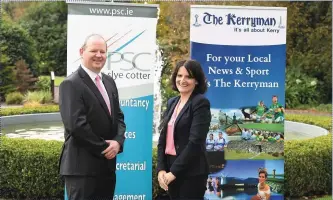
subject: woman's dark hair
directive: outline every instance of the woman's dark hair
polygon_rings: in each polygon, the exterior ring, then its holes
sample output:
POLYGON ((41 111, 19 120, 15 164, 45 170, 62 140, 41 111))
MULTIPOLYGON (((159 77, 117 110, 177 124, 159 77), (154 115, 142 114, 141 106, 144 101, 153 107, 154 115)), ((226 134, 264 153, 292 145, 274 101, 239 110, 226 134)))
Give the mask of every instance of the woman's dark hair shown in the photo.
POLYGON ((265 178, 267 178, 268 174, 266 170, 262 169, 261 170, 260 169, 258 175, 261 176, 259 175, 263 173, 264 175, 265 173, 265 178))
POLYGON ((184 66, 187 71, 188 72, 190 77, 195 79, 198 83, 195 87, 193 92, 196 93, 204 94, 207 90, 207 84, 205 76, 201 66, 200 63, 194 60, 182 60, 177 63, 173 72, 171 80, 172 80, 172 89, 175 91, 179 92, 176 85, 176 80, 177 74, 180 68, 180 67, 184 66))

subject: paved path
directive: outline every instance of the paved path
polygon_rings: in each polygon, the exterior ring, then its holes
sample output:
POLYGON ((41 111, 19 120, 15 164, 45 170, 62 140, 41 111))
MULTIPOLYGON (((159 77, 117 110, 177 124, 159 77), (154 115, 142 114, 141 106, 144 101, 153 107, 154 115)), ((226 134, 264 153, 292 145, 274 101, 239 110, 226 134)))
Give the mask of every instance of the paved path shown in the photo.
MULTIPOLYGON (((6 108, 11 107, 15 108, 16 107, 23 107, 23 105, 8 105, 3 102, 0 103, 1 108, 6 108)), ((0 198, 0 200, 1 200, 1 199, 0 198)))

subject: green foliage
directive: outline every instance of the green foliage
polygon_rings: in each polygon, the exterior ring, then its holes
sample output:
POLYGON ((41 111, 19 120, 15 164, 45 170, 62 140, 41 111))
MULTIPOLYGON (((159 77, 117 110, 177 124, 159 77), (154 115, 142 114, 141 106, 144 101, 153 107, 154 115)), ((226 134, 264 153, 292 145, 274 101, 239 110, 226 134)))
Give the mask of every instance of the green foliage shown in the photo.
MULTIPOLYGON (((36 87, 40 90, 46 90, 50 91, 50 87, 51 81, 50 76, 39 76, 39 78, 37 82, 36 83, 36 87)), ((54 86, 60 86, 61 82, 66 78, 64 77, 56 76, 54 82, 54 86)))
POLYGON ((42 91, 32 91, 34 92, 28 91, 26 94, 24 100, 26 102, 37 102, 41 104, 50 103, 52 102, 52 95, 50 91, 44 90, 40 90, 42 91))
POLYGON ((57 105, 42 105, 44 106, 28 107, 24 107, 12 108, 8 107, 6 108, 2 108, 0 111, 0 116, 6 116, 15 115, 26 114, 43 113, 48 113, 59 112, 59 106, 57 105))
POLYGON ((152 165, 153 181, 152 179, 153 183, 152 182, 153 190, 153 198, 155 198, 160 194, 164 193, 164 191, 159 185, 157 175, 156 169, 157 165, 157 148, 153 148, 153 157, 152 161, 153 161, 152 165))
POLYGON ((20 26, 14 22, 10 20, 6 13, 2 12, 2 16, 0 38, 0 46, 5 47, 1 53, 4 53, 8 58, 8 65, 13 66, 18 61, 22 59, 28 64, 33 74, 37 74, 37 68, 38 58, 34 41, 27 31, 20 26))
POLYGON ((13 92, 6 95, 6 104, 22 104, 24 97, 20 92, 13 92))
POLYGON ((36 81, 36 86, 38 90, 49 91, 51 91, 51 81, 50 76, 39 76, 38 79, 37 83, 36 81))
POLYGON ((166 101, 171 97, 172 97, 178 94, 171 89, 171 81, 169 81, 174 67, 177 62, 183 59, 189 59, 189 25, 190 3, 186 2, 178 3, 180 2, 160 2, 160 13, 159 22, 157 26, 157 37, 159 46, 162 51, 163 61, 163 65, 161 81, 161 85, 162 105, 166 105, 166 101))
POLYGON ((25 1, 5 1, 7 2, 2 1, 2 5, 1 3, 3 9, 8 15, 12 21, 16 22, 21 18, 25 11, 25 9, 31 6, 35 6, 41 2, 25 1))
POLYGON ((295 196, 297 197, 307 195, 320 194, 324 194, 332 190, 332 135, 331 134, 319 137, 314 139, 298 141, 286 141, 284 146, 285 156, 285 194, 288 196, 295 196))
POLYGON ((161 91, 162 101, 162 105, 164 105, 165 106, 161 109, 164 110, 166 109, 166 104, 167 100, 174 96, 178 95, 178 93, 172 89, 171 73, 172 75, 171 67, 168 67, 164 66, 164 73, 162 73, 161 84, 161 91))
POLYGON ((313 105, 319 103, 320 92, 318 88, 318 80, 309 76, 303 72, 302 67, 302 63, 300 60, 296 60, 292 58, 291 61, 290 66, 287 70, 286 77, 286 108, 292 108, 296 107, 300 105, 309 104, 313 105))
POLYGON ((0 46, 1 53, 0 56, 0 99, 2 99, 6 96, 5 95, 11 92, 15 91, 15 87, 14 82, 15 81, 14 77, 14 66, 11 66, 9 63, 9 58, 5 53, 6 46, 0 46))
POLYGON ((15 4, 9 3, 3 3, 5 4, 1 4, 2 8, 8 15, 11 19, 13 19, 15 14, 15 10, 14 12, 16 6, 15 4))
POLYGON ((7 195, 17 199, 21 197, 39 198, 42 197, 49 199, 52 197, 63 197, 63 185, 60 181, 58 170, 58 160, 60 156, 62 142, 54 141, 50 141, 31 139, 33 140, 23 139, 13 139, 2 136, 1 138, 0 153, 0 185, 1 189, 7 189, 8 193, 7 195))
POLYGON ((296 66, 291 64, 292 58, 294 58, 302 64, 299 67, 303 73, 310 77, 316 78, 318 81, 318 88, 320 96, 316 99, 321 103, 327 103, 332 101, 332 32, 332 2, 293 2, 288 4, 287 50, 287 67, 292 68, 296 66))
POLYGON ((56 75, 66 75, 67 59, 67 6, 66 2, 43 2, 36 6, 27 8, 26 14, 21 20, 22 25, 36 41, 36 44, 39 51, 38 52, 40 59, 39 72, 47 76, 52 69, 56 75))

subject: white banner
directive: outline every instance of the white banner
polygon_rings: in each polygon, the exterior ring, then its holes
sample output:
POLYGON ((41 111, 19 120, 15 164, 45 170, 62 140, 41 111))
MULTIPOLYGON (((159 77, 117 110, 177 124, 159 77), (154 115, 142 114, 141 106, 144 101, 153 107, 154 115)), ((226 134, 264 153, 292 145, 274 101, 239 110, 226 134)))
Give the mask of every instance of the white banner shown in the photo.
POLYGON ((158 5, 142 4, 106 3, 92 2, 86 3, 83 2, 79 3, 69 3, 68 12, 67 69, 67 75, 69 75, 79 67, 81 61, 80 59, 79 50, 87 36, 94 33, 102 35, 107 41, 108 51, 106 64, 102 71, 103 72, 113 77, 117 85, 119 93, 120 104, 125 116, 125 121, 127 128, 125 136, 124 152, 117 157, 117 181, 115 195, 114 199, 144 199, 148 200, 152 199, 152 140, 153 118, 154 73, 156 62, 155 54, 157 49, 156 38, 156 29, 157 23, 158 5))

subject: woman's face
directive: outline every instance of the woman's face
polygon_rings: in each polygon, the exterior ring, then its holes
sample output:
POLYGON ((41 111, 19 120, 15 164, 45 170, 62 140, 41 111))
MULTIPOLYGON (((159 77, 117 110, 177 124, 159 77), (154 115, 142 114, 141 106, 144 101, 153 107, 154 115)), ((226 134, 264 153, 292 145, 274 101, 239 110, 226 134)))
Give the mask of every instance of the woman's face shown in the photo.
POLYGON ((193 78, 191 78, 188 72, 184 66, 180 67, 177 73, 176 80, 176 84, 177 88, 181 95, 182 94, 188 94, 192 93, 195 87, 197 81, 193 78))
POLYGON ((259 176, 259 183, 262 183, 266 181, 265 173, 260 173, 259 176))

